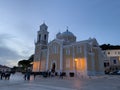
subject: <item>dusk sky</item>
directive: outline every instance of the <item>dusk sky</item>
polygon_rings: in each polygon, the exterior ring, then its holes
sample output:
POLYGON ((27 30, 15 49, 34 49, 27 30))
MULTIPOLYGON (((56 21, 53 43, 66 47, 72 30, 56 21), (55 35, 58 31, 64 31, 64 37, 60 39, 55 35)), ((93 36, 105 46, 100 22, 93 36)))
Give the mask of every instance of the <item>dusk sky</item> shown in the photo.
POLYGON ((70 31, 77 37, 77 41, 85 40, 89 38, 89 37, 94 38, 96 38, 98 42, 100 45, 105 43, 108 44, 108 43, 114 45, 120 45, 120 37, 119 39, 120 33, 120 0, 0 0, 0 64, 5 65, 11 66, 17 65, 17 61, 24 59, 28 59, 29 56, 34 53, 34 40, 36 40, 37 36, 37 31, 39 30, 39 26, 44 22, 48 25, 49 37, 49 41, 54 39, 56 34, 59 32, 63 32, 66 31, 66 27, 68 26, 70 31))

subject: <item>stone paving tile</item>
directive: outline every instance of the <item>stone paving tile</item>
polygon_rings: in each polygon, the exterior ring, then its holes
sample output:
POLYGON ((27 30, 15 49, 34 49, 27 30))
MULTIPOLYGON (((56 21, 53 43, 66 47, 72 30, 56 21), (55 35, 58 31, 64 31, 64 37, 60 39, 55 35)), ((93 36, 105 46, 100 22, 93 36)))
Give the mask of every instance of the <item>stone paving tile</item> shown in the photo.
POLYGON ((107 76, 107 75, 96 77, 91 77, 88 79, 83 79, 73 78, 67 77, 63 79, 58 78, 60 77, 48 78, 44 78, 40 76, 36 76, 35 81, 32 75, 30 81, 25 81, 23 77, 25 76, 19 73, 14 74, 16 75, 11 75, 10 80, 0 80, 0 90, 120 90, 120 76, 107 76))

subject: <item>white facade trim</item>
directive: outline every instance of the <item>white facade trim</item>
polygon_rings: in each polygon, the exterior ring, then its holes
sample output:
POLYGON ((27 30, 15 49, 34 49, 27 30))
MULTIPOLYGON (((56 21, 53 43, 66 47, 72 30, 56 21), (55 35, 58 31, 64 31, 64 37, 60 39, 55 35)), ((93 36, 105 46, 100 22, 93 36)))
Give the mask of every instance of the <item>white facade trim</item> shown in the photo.
POLYGON ((103 72, 104 73, 104 58, 102 54, 103 54, 101 49, 99 48, 98 47, 99 55, 99 59, 100 67, 100 71, 103 72), (103 71, 102 71, 102 70, 103 70, 103 71))
POLYGON ((63 69, 63 47, 62 46, 64 45, 60 45, 60 71, 64 70, 63 69))
POLYGON ((75 74, 75 60, 74 62, 75 58, 75 53, 74 46, 72 47, 73 51, 72 53, 73 61, 73 68, 75 74))
POLYGON ((47 55, 46 66, 46 70, 48 70, 48 66, 49 58, 49 46, 47 50, 47 55))
POLYGON ((92 62, 92 75, 95 75, 95 62, 94 57, 94 53, 90 53, 92 62))
POLYGON ((84 46, 85 48, 84 49, 84 53, 86 65, 85 73, 84 71, 86 78, 88 75, 88 74, 87 70, 88 72, 87 67, 88 69, 87 64, 87 44, 85 44, 84 46))

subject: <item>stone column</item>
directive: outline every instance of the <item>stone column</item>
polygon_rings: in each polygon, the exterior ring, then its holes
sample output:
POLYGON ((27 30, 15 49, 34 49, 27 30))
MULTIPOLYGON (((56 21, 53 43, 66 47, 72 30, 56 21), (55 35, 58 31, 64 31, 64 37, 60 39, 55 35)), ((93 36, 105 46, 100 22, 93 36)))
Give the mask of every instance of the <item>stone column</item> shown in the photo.
POLYGON ((47 55, 46 66, 46 70, 48 70, 48 66, 49 60, 49 46, 47 50, 47 55))
POLYGON ((63 69, 63 45, 60 45, 60 71, 64 70, 63 69))

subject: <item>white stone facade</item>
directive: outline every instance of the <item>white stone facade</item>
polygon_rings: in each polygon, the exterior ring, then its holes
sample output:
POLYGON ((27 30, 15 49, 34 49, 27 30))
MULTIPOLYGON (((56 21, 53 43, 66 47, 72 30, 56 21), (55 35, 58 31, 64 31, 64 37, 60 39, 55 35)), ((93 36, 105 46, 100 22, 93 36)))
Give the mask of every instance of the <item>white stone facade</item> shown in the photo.
POLYGON ((69 73, 73 73, 78 76, 82 76, 99 75, 104 74, 104 70, 103 61, 104 59, 103 54, 95 38, 82 41, 76 41, 76 37, 73 33, 68 30, 64 31, 66 32, 60 33, 60 32, 56 35, 56 39, 53 40, 48 43, 48 34, 49 34, 47 30, 47 25, 43 24, 42 24, 40 29, 38 32, 37 41, 35 44, 35 53, 33 65, 33 71, 36 72, 44 71, 48 70, 58 72, 56 73, 65 72, 67 76, 69 73), (41 37, 42 35, 42 39, 41 37))

